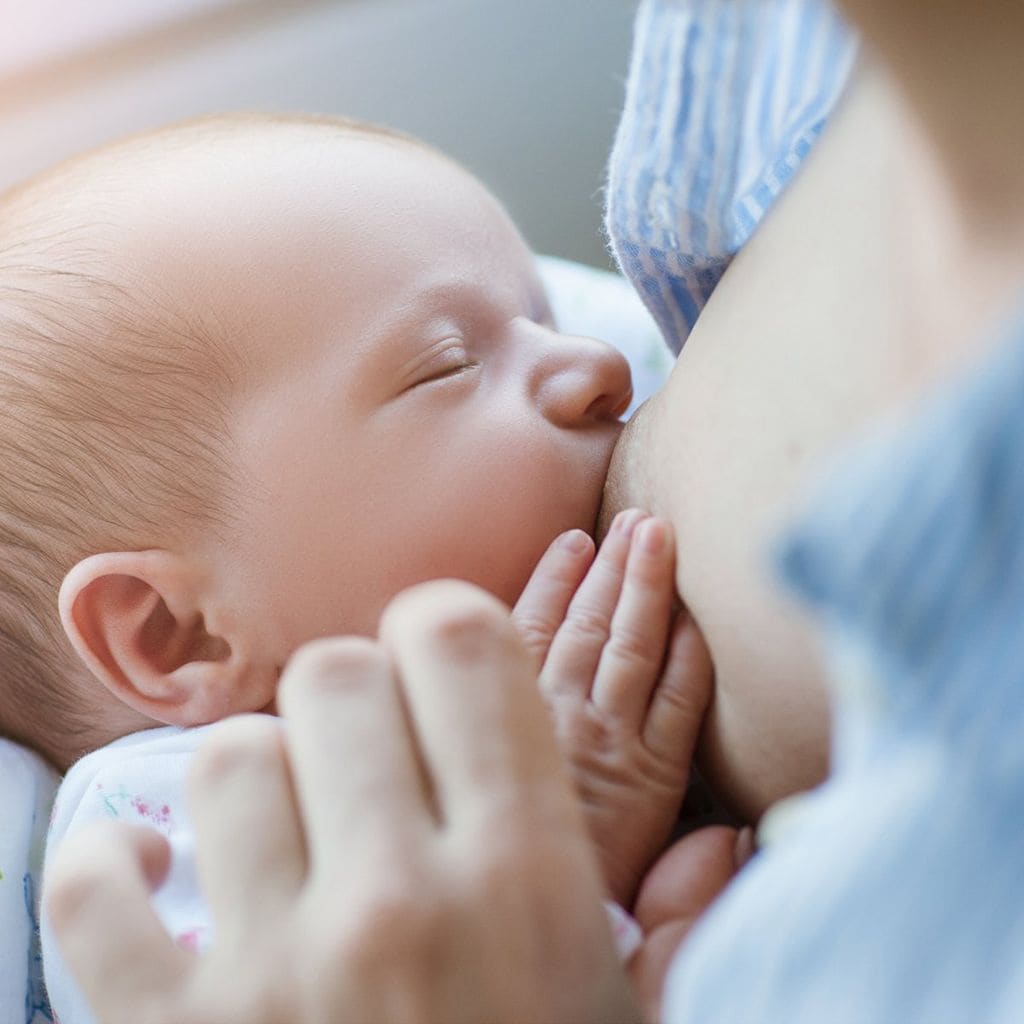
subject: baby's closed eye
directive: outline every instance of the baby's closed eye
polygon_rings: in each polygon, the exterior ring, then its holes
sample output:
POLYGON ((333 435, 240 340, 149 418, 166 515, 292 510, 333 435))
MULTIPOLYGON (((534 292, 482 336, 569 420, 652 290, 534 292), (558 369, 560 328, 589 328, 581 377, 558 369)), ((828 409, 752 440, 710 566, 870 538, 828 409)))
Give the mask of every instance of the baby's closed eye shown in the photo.
POLYGON ((455 377, 479 367, 479 360, 472 359, 462 338, 451 337, 434 344, 407 364, 403 371, 406 382, 405 391, 425 384, 435 383, 455 377))

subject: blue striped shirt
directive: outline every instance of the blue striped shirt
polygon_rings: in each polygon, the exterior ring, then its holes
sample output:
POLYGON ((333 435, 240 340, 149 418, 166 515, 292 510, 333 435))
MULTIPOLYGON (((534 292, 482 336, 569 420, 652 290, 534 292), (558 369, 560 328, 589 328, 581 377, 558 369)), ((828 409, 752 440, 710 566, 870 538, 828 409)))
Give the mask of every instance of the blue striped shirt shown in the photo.
MULTIPOLYGON (((834 755, 830 781, 789 809, 787 823, 697 927, 669 970, 663 1018, 686 1024, 960 1024, 1024 1020, 1024 904, 1016 887, 1024 862, 1024 375, 1024 312, 971 371, 845 454, 819 485, 802 520, 781 545, 778 561, 787 580, 821 615, 833 663, 834 755)), ((813 0, 646 0, 639 11, 627 106, 610 167, 608 226, 616 255, 677 351, 729 260, 792 174, 814 139, 849 70, 854 48, 833 13, 813 0)))
POLYGON ((609 164, 606 225, 616 259, 649 308, 671 348, 678 352, 719 278, 806 155, 847 80, 856 50, 853 40, 831 8, 813 0, 645 0, 637 12, 626 102, 609 164))

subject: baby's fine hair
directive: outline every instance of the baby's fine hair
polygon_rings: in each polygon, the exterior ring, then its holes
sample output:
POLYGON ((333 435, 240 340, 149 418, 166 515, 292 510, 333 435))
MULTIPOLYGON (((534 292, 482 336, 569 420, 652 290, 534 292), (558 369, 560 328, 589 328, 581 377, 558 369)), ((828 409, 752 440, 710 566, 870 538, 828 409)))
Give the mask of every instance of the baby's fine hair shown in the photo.
POLYGON ((113 239, 130 228, 116 216, 120 196, 147 189, 146 162, 158 165, 178 152, 237 132, 242 146, 248 133, 303 127, 410 140, 386 129, 340 118, 297 115, 245 114, 204 117, 114 143, 63 164, 0 197, 0 733, 33 747, 61 768, 113 737, 97 726, 113 698, 87 674, 64 635, 56 602, 63 577, 80 559, 98 551, 162 548, 199 528, 229 530, 232 515, 224 499, 233 473, 227 405, 239 350, 208 311, 192 308, 119 258, 113 239))

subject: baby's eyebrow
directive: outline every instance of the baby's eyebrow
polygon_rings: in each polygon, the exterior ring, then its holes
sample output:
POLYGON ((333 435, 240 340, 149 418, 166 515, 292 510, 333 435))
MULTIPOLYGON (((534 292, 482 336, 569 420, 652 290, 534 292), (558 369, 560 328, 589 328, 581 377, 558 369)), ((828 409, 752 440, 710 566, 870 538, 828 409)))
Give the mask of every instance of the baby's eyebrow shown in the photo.
POLYGON ((498 303, 492 294, 491 289, 478 282, 460 281, 440 282, 429 287, 420 294, 417 302, 424 316, 457 314, 473 317, 491 313, 498 303))
POLYGON ((510 314, 511 306, 492 294, 491 290, 474 283, 459 281, 444 281, 425 287, 407 304, 401 304, 399 310, 381 328, 377 338, 390 349, 407 352, 409 344, 416 342, 436 343, 444 339, 438 336, 447 331, 452 337, 486 330, 490 324, 497 324, 510 314))

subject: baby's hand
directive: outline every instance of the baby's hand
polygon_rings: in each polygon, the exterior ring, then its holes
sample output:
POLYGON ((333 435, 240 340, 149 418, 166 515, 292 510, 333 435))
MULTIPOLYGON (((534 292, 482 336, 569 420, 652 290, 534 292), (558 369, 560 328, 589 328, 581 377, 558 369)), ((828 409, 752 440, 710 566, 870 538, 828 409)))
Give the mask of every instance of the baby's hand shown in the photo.
POLYGON ((739 832, 732 828, 715 825, 697 829, 678 841, 660 856, 643 880, 633 913, 643 932, 643 942, 628 963, 627 971, 647 1020, 661 1020, 661 996, 668 968, 683 941, 699 919, 754 854, 753 832, 748 827, 739 832))
POLYGON ((684 611, 674 616, 674 546, 669 523, 629 509, 617 516, 596 558, 591 541, 580 530, 558 537, 540 562, 513 613, 517 626, 539 669, 541 689, 550 705, 561 750, 568 760, 611 895, 621 906, 630 907, 644 873, 667 843, 685 792, 694 746, 710 697, 712 672, 709 654, 693 621, 684 611))

